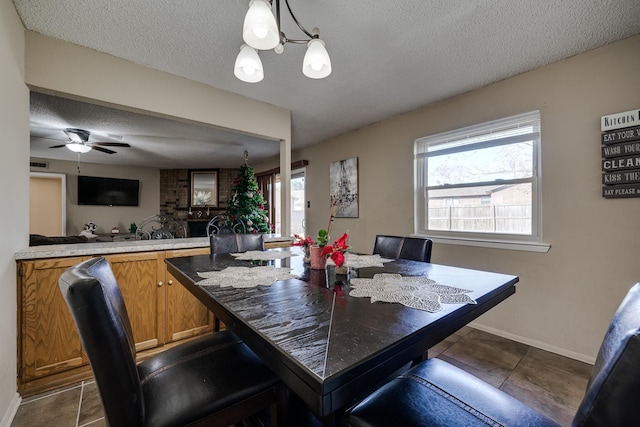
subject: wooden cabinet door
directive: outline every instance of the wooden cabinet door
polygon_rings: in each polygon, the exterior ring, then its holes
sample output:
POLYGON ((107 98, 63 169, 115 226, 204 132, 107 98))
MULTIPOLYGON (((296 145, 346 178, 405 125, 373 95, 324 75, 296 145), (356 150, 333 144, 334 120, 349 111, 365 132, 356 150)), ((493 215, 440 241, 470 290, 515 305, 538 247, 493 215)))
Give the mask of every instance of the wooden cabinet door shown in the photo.
MULTIPOLYGON (((213 329, 213 314, 168 272, 166 272, 166 338, 168 342, 177 341, 186 338, 194 336, 213 329)), ((165 252, 167 258, 205 254, 209 254, 210 248, 198 248, 196 249, 188 249, 169 251, 165 252)))
POLYGON ((79 367, 88 364, 88 360, 83 351, 77 329, 62 295, 59 289, 58 280, 61 274, 68 268, 77 264, 87 258, 66 258, 48 259, 33 261, 22 261, 19 267, 21 285, 19 291, 21 330, 19 348, 21 352, 22 381, 26 381, 79 367))
POLYGON ((106 256, 112 268, 121 290, 131 325, 137 352, 159 346, 164 344, 164 309, 165 305, 164 278, 164 258, 162 252, 142 252, 106 256))

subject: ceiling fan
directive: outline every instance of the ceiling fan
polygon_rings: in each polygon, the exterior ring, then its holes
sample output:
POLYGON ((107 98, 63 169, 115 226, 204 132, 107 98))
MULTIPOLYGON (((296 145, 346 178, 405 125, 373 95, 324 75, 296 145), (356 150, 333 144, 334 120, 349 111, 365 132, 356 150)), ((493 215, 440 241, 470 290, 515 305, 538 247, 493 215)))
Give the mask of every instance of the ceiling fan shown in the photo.
POLYGON ((116 151, 105 148, 105 146, 114 147, 130 147, 130 145, 126 143, 112 142, 89 142, 90 132, 85 130, 74 128, 68 128, 64 130, 64 132, 70 140, 66 143, 49 147, 50 148, 58 148, 65 147, 74 152, 81 153, 86 153, 94 149, 94 150, 109 154, 115 154, 116 151))

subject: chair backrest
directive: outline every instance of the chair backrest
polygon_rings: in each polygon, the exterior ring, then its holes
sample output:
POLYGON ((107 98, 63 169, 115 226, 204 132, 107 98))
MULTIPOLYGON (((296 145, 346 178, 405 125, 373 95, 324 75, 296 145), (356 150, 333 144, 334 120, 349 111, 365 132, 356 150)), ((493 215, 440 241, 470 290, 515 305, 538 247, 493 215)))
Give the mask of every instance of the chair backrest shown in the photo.
POLYGON ((640 409, 637 405, 640 394, 640 282, 632 287, 622 302, 615 314, 606 333, 594 365, 585 396, 578 409, 572 425, 577 426, 607 426, 640 425, 640 409))
POLYGON ((213 234, 210 236, 211 254, 232 253, 245 252, 251 250, 265 251, 264 240, 264 235, 260 233, 246 233, 244 234, 213 234))
POLYGON ((404 237, 402 247, 399 258, 404 259, 426 262, 430 262, 431 258, 432 243, 431 239, 414 237, 404 237))
POLYGON ((232 218, 228 215, 224 214, 220 214, 213 217, 208 223, 206 227, 206 235, 210 236, 213 234, 243 234, 247 232, 246 227, 243 221, 237 218, 232 218))
POLYGON ((373 254, 378 254, 383 257, 388 258, 396 259, 400 257, 400 253, 402 246, 403 238, 399 236, 377 235, 374 245, 373 254))
POLYGON ((431 258, 432 245, 432 241, 426 238, 393 236, 385 235, 377 235, 374 246, 373 253, 387 258, 412 260, 426 262, 430 262, 431 258))
POLYGON ((135 234, 136 240, 144 240, 165 239, 182 238, 187 237, 186 227, 182 221, 172 216, 163 214, 149 216, 135 226, 137 226, 135 234))
POLYGON ((126 308, 118 284, 106 259, 99 256, 83 262, 65 271, 59 279, 59 286, 78 330, 83 347, 87 354, 100 394, 108 424, 112 426, 141 426, 144 420, 144 402, 135 359, 135 343, 126 308))

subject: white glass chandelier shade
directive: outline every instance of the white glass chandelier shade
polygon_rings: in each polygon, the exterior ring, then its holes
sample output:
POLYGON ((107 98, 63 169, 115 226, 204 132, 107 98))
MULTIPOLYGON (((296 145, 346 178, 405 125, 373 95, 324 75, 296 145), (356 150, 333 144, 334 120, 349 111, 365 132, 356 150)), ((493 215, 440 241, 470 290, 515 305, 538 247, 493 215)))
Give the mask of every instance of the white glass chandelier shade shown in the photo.
POLYGON ((315 79, 321 79, 330 75, 332 71, 331 62, 323 41, 319 39, 313 39, 308 42, 307 51, 304 57, 302 70, 305 76, 315 79))
POLYGON ((260 59, 255 49, 250 46, 243 45, 235 61, 234 74, 240 80, 251 83, 260 82, 264 77, 263 67, 260 59))
POLYGON ((246 44, 256 49, 263 50, 267 50, 275 48, 280 42, 280 36, 275 17, 267 0, 251 0, 248 12, 245 17, 243 28, 243 38, 246 44))
POLYGON ((85 153, 90 152, 92 148, 82 143, 70 142, 65 145, 70 151, 78 153, 85 153))

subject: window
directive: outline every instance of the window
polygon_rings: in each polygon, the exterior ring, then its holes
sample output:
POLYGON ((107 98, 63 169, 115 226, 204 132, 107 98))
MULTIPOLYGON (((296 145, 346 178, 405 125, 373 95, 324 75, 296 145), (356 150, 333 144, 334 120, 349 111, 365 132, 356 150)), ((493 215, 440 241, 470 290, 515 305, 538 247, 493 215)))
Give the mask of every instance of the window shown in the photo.
POLYGON ((415 175, 416 234, 437 237, 472 240, 540 242, 540 177, 539 168, 540 134, 540 112, 536 111, 418 139, 414 142, 415 175))

